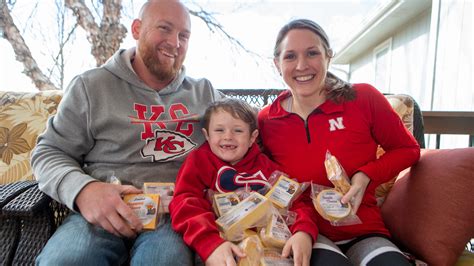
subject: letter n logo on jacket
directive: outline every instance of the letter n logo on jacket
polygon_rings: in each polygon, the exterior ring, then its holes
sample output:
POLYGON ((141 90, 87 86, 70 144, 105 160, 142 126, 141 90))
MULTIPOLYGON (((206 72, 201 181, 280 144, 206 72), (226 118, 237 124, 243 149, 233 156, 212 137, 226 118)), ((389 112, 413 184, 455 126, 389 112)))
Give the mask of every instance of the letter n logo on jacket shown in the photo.
POLYGON ((345 128, 345 126, 343 124, 343 119, 342 117, 338 117, 335 119, 329 119, 328 122, 329 120, 330 131, 340 130, 345 128))

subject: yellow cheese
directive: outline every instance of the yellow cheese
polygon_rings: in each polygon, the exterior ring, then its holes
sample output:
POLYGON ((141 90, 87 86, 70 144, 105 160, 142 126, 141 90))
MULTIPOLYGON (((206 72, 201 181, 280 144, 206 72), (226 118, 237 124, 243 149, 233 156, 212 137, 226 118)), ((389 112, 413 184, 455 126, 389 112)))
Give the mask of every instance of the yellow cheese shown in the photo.
POLYGON ((128 194, 124 196, 124 202, 134 211, 138 218, 142 221, 143 229, 153 230, 156 228, 157 220, 157 211, 159 204, 160 200, 160 196, 157 194, 128 194))
POLYGON ((222 216, 224 214, 239 203, 240 201, 238 196, 237 193, 233 192, 227 192, 229 193, 215 194, 214 193, 213 202, 214 211, 218 217, 222 216))
POLYGON ((239 246, 246 255, 245 257, 241 258, 238 259, 238 266, 258 266, 261 260, 263 253, 263 247, 258 235, 254 235, 246 238, 239 243, 239 246))
POLYGON ((222 216, 217 219, 216 223, 218 227, 224 234, 226 239, 230 241, 234 241, 242 239, 243 231, 251 227, 254 227, 257 222, 266 218, 270 214, 269 212, 271 204, 269 200, 265 197, 256 192, 252 192, 249 196, 222 216))
POLYGON ((351 213, 351 207, 349 203, 343 205, 340 200, 344 195, 338 191, 334 189, 325 189, 320 192, 314 200, 313 198, 313 203, 316 209, 320 215, 324 218, 329 221, 336 221, 346 217, 351 213))
POLYGON ((287 225, 280 214, 276 210, 272 212, 271 218, 269 222, 266 227, 262 229, 260 233, 263 244, 267 247, 272 247, 283 248, 286 242, 292 235, 287 225))
POLYGON ((175 184, 171 182, 145 182, 143 185, 143 190, 145 194, 159 194, 160 196, 161 202, 161 206, 162 208, 160 212, 167 213, 169 213, 169 204, 172 200, 175 188, 175 184))
POLYGON ((328 179, 330 180, 338 191, 342 192, 342 194, 346 194, 349 190, 351 185, 350 186, 349 180, 335 156, 331 155, 329 159, 325 160, 325 167, 328 179))
POLYGON ((281 252, 280 250, 264 248, 263 253, 263 255, 260 261, 260 265, 263 266, 292 266, 295 264, 294 263, 293 259, 289 258, 282 258, 281 256, 281 252))
POLYGON ((269 200, 279 208, 284 208, 288 207, 289 203, 294 199, 296 195, 298 195, 301 187, 299 183, 283 175, 281 175, 278 180, 272 188, 266 195, 269 200))

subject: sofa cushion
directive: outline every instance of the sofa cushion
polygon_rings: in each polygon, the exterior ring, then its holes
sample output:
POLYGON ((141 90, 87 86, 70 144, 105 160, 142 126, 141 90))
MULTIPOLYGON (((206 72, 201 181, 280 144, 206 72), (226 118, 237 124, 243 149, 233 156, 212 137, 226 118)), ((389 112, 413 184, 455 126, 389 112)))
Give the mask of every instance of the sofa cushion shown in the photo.
POLYGON ((422 150, 420 161, 409 170, 399 176, 393 186, 382 207, 382 213, 387 227, 392 234, 395 241, 403 247, 409 247, 408 251, 425 261, 430 265, 453 265, 462 252, 466 244, 474 235, 474 212, 472 206, 472 197, 474 189, 474 148, 460 148, 458 149, 422 150))
MULTIPOLYGON (((413 134, 414 128, 414 102, 413 98, 407 95, 399 94, 394 95, 385 95, 388 101, 399 116, 406 128, 413 134)), ((396 176, 389 181, 380 185, 376 188, 375 195, 379 206, 381 206, 392 187, 396 179, 396 176)), ((384 154, 384 150, 379 146, 377 150, 377 159, 384 154)))
POLYGON ((62 91, 46 91, 44 92, 27 93, 9 92, 0 92, 0 184, 10 183, 21 180, 32 180, 34 179, 30 165, 30 157, 31 151, 35 145, 37 136, 45 130, 47 118, 55 113, 57 106, 62 96, 62 91))

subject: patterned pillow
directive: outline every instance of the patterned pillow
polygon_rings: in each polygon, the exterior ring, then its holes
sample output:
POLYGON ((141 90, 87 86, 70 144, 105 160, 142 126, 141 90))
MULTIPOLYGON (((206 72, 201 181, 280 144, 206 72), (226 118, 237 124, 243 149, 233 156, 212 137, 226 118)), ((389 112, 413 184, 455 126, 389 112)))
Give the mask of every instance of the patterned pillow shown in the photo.
MULTIPOLYGON (((389 102, 400 117, 406 128, 413 134, 413 124, 414 102, 410 96, 398 94, 399 95, 386 95, 386 97, 389 102)), ((378 205, 381 206, 392 187, 397 177, 393 177, 390 181, 380 185, 376 188, 375 194, 377 201, 378 205)), ((377 152, 377 158, 383 155, 384 151, 379 145, 377 152)))
POLYGON ((36 143, 37 136, 45 130, 47 119, 52 115, 56 113, 56 109, 62 97, 62 91, 46 91, 42 92, 31 93, 21 92, 0 92, 0 184, 9 183, 22 180, 34 180, 30 164, 30 157, 31 151, 36 143))

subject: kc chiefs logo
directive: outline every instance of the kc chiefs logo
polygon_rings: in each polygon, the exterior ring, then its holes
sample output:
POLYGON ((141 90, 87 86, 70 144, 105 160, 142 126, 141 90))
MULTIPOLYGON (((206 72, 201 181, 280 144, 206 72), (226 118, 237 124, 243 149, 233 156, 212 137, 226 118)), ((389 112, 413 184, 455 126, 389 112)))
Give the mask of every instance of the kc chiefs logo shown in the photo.
POLYGON ((182 156, 191 151, 196 145, 193 141, 184 135, 177 132, 170 131, 166 130, 155 130, 155 138, 148 140, 146 145, 141 151, 143 157, 152 157, 154 162, 165 162, 177 157, 182 156))
POLYGON ((237 190, 236 189, 248 186, 253 190, 256 191, 263 188, 267 185, 270 186, 266 178, 261 171, 259 171, 253 174, 243 173, 239 173, 233 168, 229 166, 224 166, 219 169, 217 175, 216 184, 216 188, 219 192, 224 193, 237 190))
POLYGON ((184 155, 191 151, 197 145, 190 137, 194 131, 194 124, 199 122, 197 114, 190 113, 186 106, 181 103, 176 103, 172 104, 167 108, 163 105, 153 105, 149 106, 141 104, 135 103, 134 108, 137 116, 130 116, 131 124, 139 124, 143 128, 140 135, 140 139, 147 142, 141 151, 143 157, 150 157, 156 162, 165 162, 184 155))

